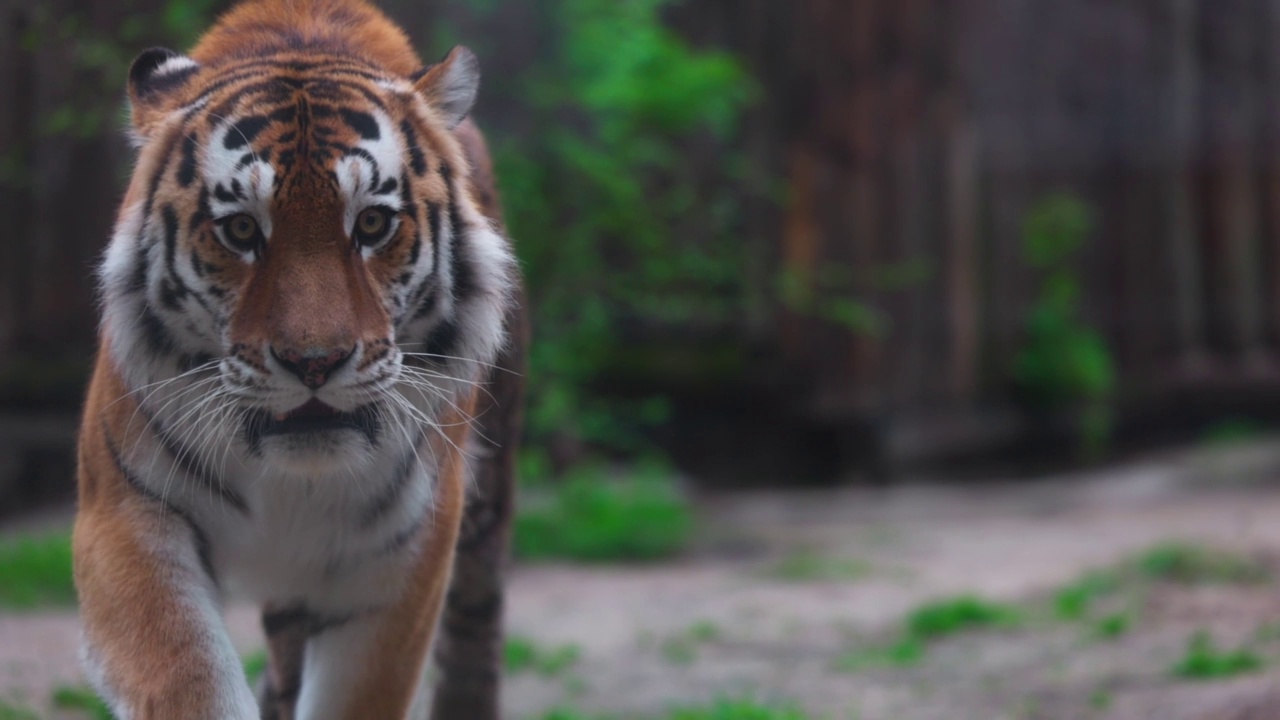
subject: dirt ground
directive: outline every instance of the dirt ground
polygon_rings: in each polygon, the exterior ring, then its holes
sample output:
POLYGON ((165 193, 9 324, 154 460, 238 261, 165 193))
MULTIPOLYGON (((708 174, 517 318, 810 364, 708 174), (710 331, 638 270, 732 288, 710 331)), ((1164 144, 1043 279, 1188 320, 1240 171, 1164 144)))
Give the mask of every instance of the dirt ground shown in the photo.
MULTIPOLYGON (((510 631, 542 648, 573 647, 578 660, 560 671, 517 673, 507 681, 505 703, 510 718, 533 718, 556 706, 623 715, 659 713, 676 704, 704 704, 719 697, 795 702, 818 717, 871 720, 996 720, 1004 718, 1210 720, 1280 720, 1280 641, 1257 641, 1259 629, 1280 621, 1280 583, 1167 585, 1145 595, 1130 629, 1112 640, 1091 636, 1084 625, 1047 618, 1010 627, 966 632, 929 644, 924 659, 904 667, 838 668, 840 658, 891 641, 909 610, 928 600, 966 594, 1017 604, 1033 614, 1055 591, 1092 569, 1113 567, 1153 545, 1174 540, 1244 553, 1280 571, 1280 442, 1180 451, 1109 469, 1036 480, 942 483, 923 478, 882 489, 751 493, 699 498, 700 541, 687 561, 644 567, 519 566, 511 574, 509 616, 510 631), (1176 680, 1169 671, 1198 630, 1208 630, 1223 648, 1254 642, 1272 668, 1223 680, 1176 680)), ((55 685, 79 681, 75 657, 78 628, 74 613, 0 615, 0 697, 40 706, 55 685)), ((248 653, 260 644, 253 613, 233 607, 228 616, 239 645, 248 653)))

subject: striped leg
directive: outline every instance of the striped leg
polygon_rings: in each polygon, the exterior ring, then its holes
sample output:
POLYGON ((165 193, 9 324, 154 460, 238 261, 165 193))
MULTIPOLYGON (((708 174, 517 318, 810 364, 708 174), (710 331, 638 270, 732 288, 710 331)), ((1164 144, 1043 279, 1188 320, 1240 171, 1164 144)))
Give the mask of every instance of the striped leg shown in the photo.
POLYGON ((454 575, 441 623, 435 658, 439 673, 432 711, 432 720, 497 720, 500 716, 499 698, 502 655, 503 570, 506 559, 514 497, 514 468, 520 432, 524 386, 524 349, 527 343, 527 323, 522 304, 507 320, 512 336, 491 377, 487 393, 481 396, 477 419, 480 431, 474 439, 479 449, 472 463, 473 483, 466 507, 455 562, 454 575))
POLYGON ((173 515, 147 506, 140 498, 118 512, 132 515, 133 527, 96 512, 82 510, 75 529, 76 569, 85 633, 85 661, 90 676, 117 716, 137 720, 255 720, 260 715, 221 617, 214 589, 203 567, 190 531, 173 515))

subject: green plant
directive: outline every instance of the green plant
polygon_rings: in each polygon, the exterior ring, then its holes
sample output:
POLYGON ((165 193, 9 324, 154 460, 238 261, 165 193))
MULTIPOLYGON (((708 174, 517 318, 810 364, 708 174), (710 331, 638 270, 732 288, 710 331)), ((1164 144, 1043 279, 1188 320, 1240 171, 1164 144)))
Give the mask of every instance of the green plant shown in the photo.
POLYGON ((973 628, 1010 625, 1018 622, 1019 616, 1017 609, 1007 605, 992 603, 973 596, 962 596, 956 598, 938 601, 923 605, 912 612, 907 618, 905 630, 908 637, 929 640, 942 637, 973 628))
POLYGON ((1170 669, 1175 676, 1191 679, 1214 679, 1228 677, 1260 670, 1264 664, 1262 658, 1247 648, 1232 650, 1221 650, 1215 647, 1209 633, 1205 631, 1199 631, 1189 639, 1187 649, 1183 658, 1170 669))
POLYGON ((59 709, 80 711, 93 720, 115 720, 110 710, 94 691, 86 687, 74 686, 64 686, 55 689, 53 696, 53 705, 59 709))
POLYGON ((904 620, 902 632, 898 639, 886 646, 852 650, 840 656, 835 663, 836 670, 855 671, 870 667, 902 667, 917 664, 923 660, 929 642, 964 631, 986 627, 1006 627, 1019 623, 1020 615, 1016 607, 986 601, 974 596, 968 595, 926 603, 913 610, 904 620))
POLYGON ((266 670, 268 665, 268 657, 266 651, 258 651, 242 657, 242 662, 246 678, 252 684, 256 682, 266 670))
POLYGON ((1119 578, 1113 573, 1093 572, 1087 574, 1075 582, 1058 590, 1053 597, 1054 614, 1061 620, 1078 620, 1084 618, 1096 600, 1115 591, 1119 584, 1119 578))
POLYGON ((516 674, 529 670, 545 677, 557 677, 575 664, 581 655, 581 649, 576 645, 564 645, 553 647, 543 647, 527 637, 512 636, 507 638, 504 644, 504 666, 509 673, 516 674))
POLYGON ((612 476, 600 465, 575 467, 562 482, 547 486, 542 497, 528 497, 515 519, 513 532, 515 555, 528 559, 558 558, 582 561, 647 561, 673 556, 686 547, 692 527, 692 515, 689 505, 671 481, 669 472, 658 466, 641 466, 627 476, 612 476))
POLYGON ((1069 195, 1053 195, 1042 200, 1031 210, 1024 227, 1024 258, 1041 273, 1040 287, 1026 324, 1024 344, 1014 361, 1014 381, 1026 399, 1041 412, 1074 412, 1082 451, 1095 456, 1104 449, 1112 430, 1111 404, 1116 384, 1113 358, 1103 336, 1082 319, 1079 306, 1082 284, 1073 261, 1092 230, 1093 221, 1087 206, 1069 195))
POLYGON ((717 641, 721 636, 721 629, 712 622, 703 620, 694 623, 683 631, 665 639, 662 643, 660 648, 663 659, 672 664, 690 664, 696 660, 699 646, 717 641))
POLYGON ((1096 637, 1109 640, 1117 638, 1127 633, 1132 623, 1132 618, 1126 613, 1117 613, 1101 617, 1094 625, 1093 633, 1096 637))
POLYGON ((1269 579, 1270 573, 1266 567, 1247 557, 1241 555, 1179 542, 1172 542, 1156 546, 1141 554, 1135 561, 1139 572, 1147 578, 1184 584, 1254 584, 1264 582, 1269 579))
POLYGON ((47 605, 73 605, 76 599, 72 568, 71 538, 67 533, 38 537, 22 538, 0 542, 0 607, 27 609, 47 605))
POLYGON ((809 548, 804 548, 786 555, 766 571, 767 575, 775 579, 792 582, 837 581, 853 581, 865 578, 871 571, 871 566, 865 561, 847 558, 836 558, 821 554, 809 548))
POLYGON ((808 720, 809 716, 801 710, 793 706, 784 705, 764 704, 748 699, 720 699, 709 705, 675 708, 667 715, 667 720, 808 720))
POLYGON ((694 49, 662 25, 661 13, 669 0, 556 0, 542 5, 554 28, 553 57, 530 68, 509 87, 525 96, 520 135, 495 138, 495 158, 508 224, 522 258, 537 336, 530 352, 528 429, 534 441, 564 435, 628 453, 638 450, 635 429, 663 419, 665 404, 653 398, 630 402, 606 399, 592 387, 629 354, 621 328, 690 320, 741 321, 747 303, 739 206, 750 173, 730 148, 739 116, 757 92, 737 62, 725 53, 694 49), (686 160, 694 147, 712 151, 724 161, 702 171, 686 160))
POLYGON ((919 638, 907 635, 886 646, 848 651, 836 659, 835 668, 840 671, 851 672, 877 667, 908 667, 919 663, 925 658, 925 643, 919 638))

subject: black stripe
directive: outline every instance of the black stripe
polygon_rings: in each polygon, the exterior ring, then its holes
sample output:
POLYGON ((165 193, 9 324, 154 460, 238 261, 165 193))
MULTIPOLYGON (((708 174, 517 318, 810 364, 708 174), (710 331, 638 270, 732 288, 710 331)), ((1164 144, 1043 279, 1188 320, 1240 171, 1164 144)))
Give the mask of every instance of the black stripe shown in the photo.
POLYGON ((148 264, 148 251, 142 237, 135 239, 134 265, 126 291, 130 293, 138 293, 144 291, 147 285, 148 264))
POLYGON ((143 337, 149 351, 155 356, 165 356, 173 354, 177 349, 176 342, 169 333, 162 321, 150 305, 144 304, 139 320, 143 337))
POLYGON ((380 549, 377 556, 382 557, 398 553, 406 548, 421 532, 427 521, 427 513, 423 512, 412 520, 408 526, 394 534, 390 540, 380 549))
POLYGON ((406 146, 410 156, 410 166, 415 175, 421 177, 426 173, 428 168, 424 154, 418 144, 417 134, 409 120, 403 120, 400 127, 405 140, 406 146))
POLYGON ((361 530, 367 530, 373 527, 381 520, 397 505, 409 483, 417 463, 417 447, 422 439, 420 435, 398 464, 391 481, 384 492, 374 499, 361 515, 359 526, 361 530))
POLYGON ((196 170, 196 150, 197 144, 194 132, 185 136, 181 153, 181 161, 179 165, 177 176, 179 182, 182 187, 187 187, 194 181, 196 170))
POLYGON ((467 228, 461 218, 459 207, 451 196, 449 208, 450 236, 450 257, 452 266, 453 296, 457 301, 465 301, 475 294, 477 288, 476 275, 470 260, 464 252, 464 232, 467 228))
POLYGON ((301 629, 307 637, 313 637, 327 631, 341 626, 355 619, 361 613, 353 612, 336 615, 319 615, 303 605, 296 605, 281 610, 264 613, 262 619, 264 633, 268 638, 295 629, 301 629))
POLYGON ((425 352, 429 355, 439 356, 444 355, 452 355, 459 336, 459 330, 453 319, 446 319, 432 329, 425 344, 425 352))
POLYGON ((246 516, 250 513, 247 503, 239 494, 225 486, 221 479, 210 474, 196 463, 198 456, 195 451, 183 445, 144 407, 140 405, 139 411, 155 434, 164 449, 175 461, 180 469, 207 489, 218 494, 222 500, 246 516))
POLYGON ((365 140, 380 140, 380 130, 374 117, 367 113, 342 107, 339 112, 343 120, 365 140))
POLYGON ((224 137, 224 147, 229 150, 233 150, 251 145, 253 141, 270 122, 266 116, 255 115, 242 118, 236 121, 224 137))
POLYGON ((104 420, 102 429, 105 441, 114 463, 129 487, 146 499, 159 505, 166 511, 177 517, 187 524, 191 530, 198 558, 203 570, 214 584, 218 583, 214 570, 211 557, 211 547, 207 533, 200 526, 189 512, 166 499, 143 484, 126 465, 117 445, 113 440, 104 420))

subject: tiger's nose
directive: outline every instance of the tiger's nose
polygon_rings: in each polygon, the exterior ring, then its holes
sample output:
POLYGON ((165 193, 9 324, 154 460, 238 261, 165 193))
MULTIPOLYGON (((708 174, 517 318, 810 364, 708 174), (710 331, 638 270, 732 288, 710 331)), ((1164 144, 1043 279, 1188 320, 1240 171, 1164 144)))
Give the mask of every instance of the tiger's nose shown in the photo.
POLYGON ((324 385, 337 370, 354 354, 355 347, 344 349, 298 351, 293 349, 283 349, 271 348, 271 355, 281 366, 299 379, 304 385, 313 390, 317 389, 324 385))

